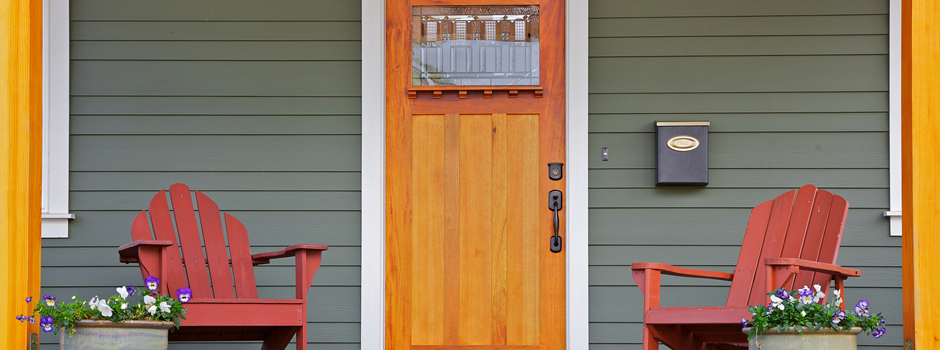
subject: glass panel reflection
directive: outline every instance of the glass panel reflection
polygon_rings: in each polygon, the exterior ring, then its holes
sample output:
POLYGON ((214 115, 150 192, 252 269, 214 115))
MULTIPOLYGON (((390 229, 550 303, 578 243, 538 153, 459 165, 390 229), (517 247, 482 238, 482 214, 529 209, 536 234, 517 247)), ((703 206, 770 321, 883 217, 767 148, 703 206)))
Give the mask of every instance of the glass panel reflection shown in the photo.
POLYGON ((469 85, 539 85, 539 6, 415 6, 413 10, 413 63, 412 86, 469 85))

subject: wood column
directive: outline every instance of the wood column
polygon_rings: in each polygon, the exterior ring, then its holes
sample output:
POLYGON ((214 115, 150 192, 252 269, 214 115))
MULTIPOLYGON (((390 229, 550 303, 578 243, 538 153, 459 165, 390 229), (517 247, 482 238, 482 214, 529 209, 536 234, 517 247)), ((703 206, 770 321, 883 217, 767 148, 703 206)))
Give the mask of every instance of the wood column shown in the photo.
POLYGON ((904 315, 904 342, 912 341, 913 349, 939 349, 940 344, 940 270, 940 197, 940 7, 935 0, 903 0, 902 85, 903 163, 903 263, 904 315))
POLYGON ((0 349, 28 349, 29 333, 38 333, 38 324, 21 323, 13 317, 31 311, 25 301, 27 295, 39 299, 40 281, 42 130, 42 0, 2 0, 0 4, 0 349))

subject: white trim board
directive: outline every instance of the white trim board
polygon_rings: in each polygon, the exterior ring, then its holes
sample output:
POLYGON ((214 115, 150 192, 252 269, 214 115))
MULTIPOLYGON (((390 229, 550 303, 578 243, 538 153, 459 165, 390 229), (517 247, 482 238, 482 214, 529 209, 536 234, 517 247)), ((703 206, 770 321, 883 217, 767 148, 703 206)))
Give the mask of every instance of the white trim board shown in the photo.
POLYGON ((42 202, 42 221, 41 234, 42 238, 68 238, 68 220, 75 218, 74 214, 69 213, 69 118, 70 114, 69 89, 70 41, 69 0, 44 0, 43 7, 43 175, 42 202))
MULTIPOLYGON (((371 82, 362 84, 362 210, 361 324, 360 347, 365 350, 384 350, 385 318, 384 292, 385 184, 385 94, 385 0, 362 0, 362 78, 370 77, 371 82)), ((588 350, 588 164, 587 160, 588 148, 588 2, 584 0, 571 0, 567 2, 566 45, 567 75, 566 79, 567 117, 566 123, 567 229, 566 295, 567 349, 588 350)))
POLYGON ((362 138, 361 193, 361 316, 360 320, 361 340, 360 349, 384 350, 385 278, 384 274, 385 240, 385 66, 385 0, 362 0, 362 16, 361 20, 362 34, 362 59, 361 64, 362 80, 368 78, 372 81, 362 83, 362 138))
POLYGON ((902 0, 890 0, 889 11, 889 195, 890 209, 883 214, 890 220, 890 236, 901 236, 902 228, 901 218, 902 206, 902 164, 901 121, 902 117, 901 94, 902 83, 901 79, 902 59, 902 0))

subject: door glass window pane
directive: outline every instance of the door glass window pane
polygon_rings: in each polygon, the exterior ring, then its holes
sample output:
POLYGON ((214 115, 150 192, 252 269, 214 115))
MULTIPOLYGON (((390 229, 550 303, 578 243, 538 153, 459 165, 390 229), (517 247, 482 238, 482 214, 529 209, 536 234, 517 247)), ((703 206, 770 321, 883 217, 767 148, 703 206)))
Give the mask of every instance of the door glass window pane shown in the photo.
POLYGON ((415 6, 413 10, 413 63, 412 86, 467 85, 539 85, 539 6, 415 6))

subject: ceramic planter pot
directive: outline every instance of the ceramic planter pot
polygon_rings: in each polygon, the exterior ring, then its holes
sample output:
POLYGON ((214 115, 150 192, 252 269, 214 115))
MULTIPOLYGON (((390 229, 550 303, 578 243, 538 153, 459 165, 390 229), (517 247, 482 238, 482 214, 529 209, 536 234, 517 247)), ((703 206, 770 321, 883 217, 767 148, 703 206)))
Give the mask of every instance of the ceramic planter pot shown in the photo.
POLYGON ((75 335, 69 337, 65 331, 60 331, 60 350, 84 350, 88 349, 117 350, 131 349, 152 350, 166 350, 168 343, 168 330, 175 325, 171 322, 151 321, 128 321, 118 324, 103 320, 82 320, 77 322, 75 335))
MULTIPOLYGON (((760 335, 749 341, 749 350, 804 350, 808 349, 831 350, 853 350, 857 349, 857 337, 863 330, 858 327, 854 327, 847 331, 838 331, 831 329, 821 329, 818 331, 811 329, 803 328, 802 335, 792 328, 779 333, 775 329, 767 330, 760 335)), ((752 329, 750 326, 742 330, 745 334, 749 334, 752 329)))

